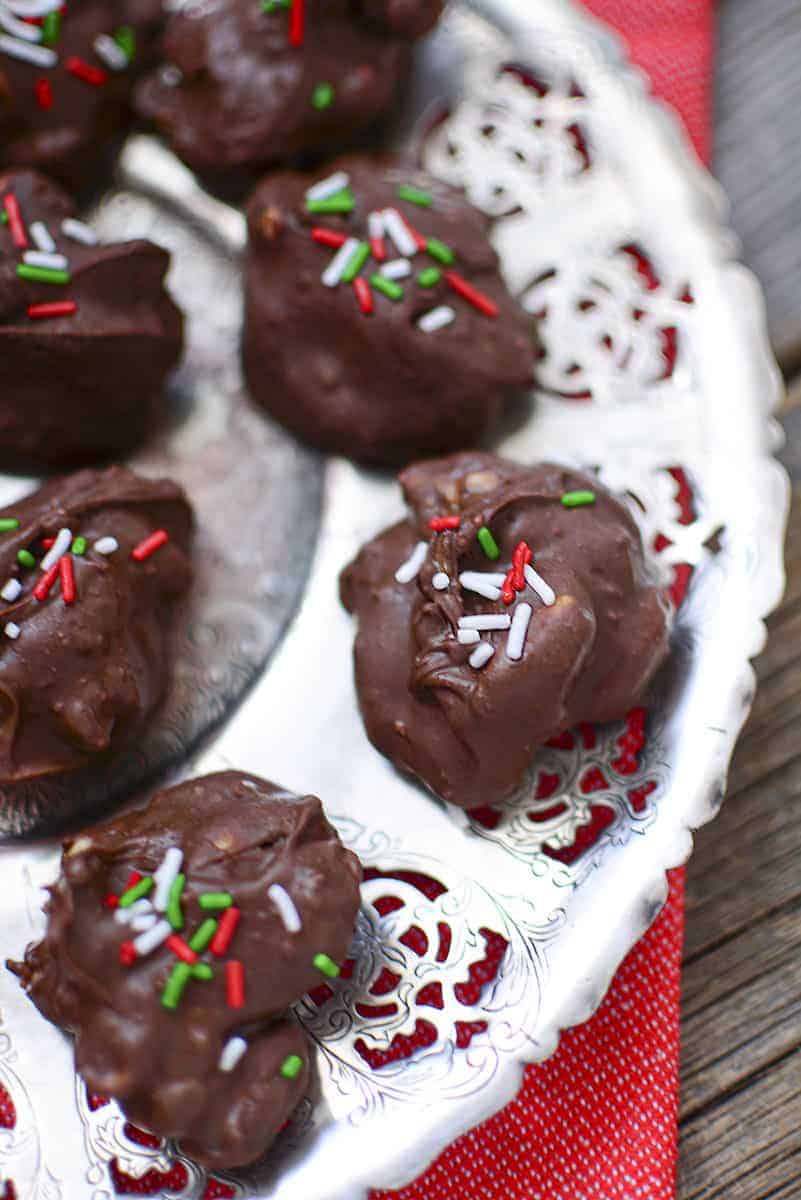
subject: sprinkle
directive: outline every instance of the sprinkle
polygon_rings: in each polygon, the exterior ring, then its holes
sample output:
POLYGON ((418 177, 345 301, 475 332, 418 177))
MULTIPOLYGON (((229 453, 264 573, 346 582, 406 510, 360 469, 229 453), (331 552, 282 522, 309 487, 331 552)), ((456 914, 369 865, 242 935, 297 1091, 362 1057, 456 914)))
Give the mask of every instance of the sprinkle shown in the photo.
POLYGON ((459 577, 460 584, 467 590, 475 593, 495 602, 501 597, 501 589, 494 581, 500 579, 502 584, 504 577, 492 574, 476 572, 462 572, 459 577))
POLYGON ((190 939, 189 944, 192 950, 198 953, 202 953, 208 947, 216 932, 218 927, 218 921, 213 918, 207 918, 201 924, 190 939))
POLYGON ((403 298, 404 292, 403 288, 398 284, 391 280, 385 278, 378 274, 373 274, 370 278, 370 283, 372 287, 386 296, 393 301, 397 301, 403 298))
POLYGON ((280 1073, 282 1077, 293 1081, 301 1072, 303 1065, 303 1061, 301 1057, 295 1054, 290 1054, 283 1062, 280 1068, 280 1073))
POLYGON ((22 591, 22 586, 18 579, 11 578, 6 583, 0 592, 0 597, 7 602, 13 602, 18 598, 22 591))
POLYGON ((160 529, 150 535, 136 546, 131 552, 131 557, 135 560, 140 562, 145 560, 169 541, 169 536, 166 530, 160 529))
POLYGON ((192 969, 188 964, 178 963, 173 969, 162 993, 161 1002, 164 1007, 173 1010, 177 1008, 184 990, 192 975, 192 969))
POLYGON ((302 922, 297 909, 289 894, 281 884, 271 884, 267 891, 267 895, 276 908, 287 932, 296 933, 302 929, 302 922))
POLYGON ((141 873, 133 869, 130 874, 125 886, 124 891, 134 886, 141 881, 143 877, 141 873))
POLYGON ((44 44, 51 47, 57 43, 60 35, 60 30, 61 16, 59 11, 51 11, 45 15, 42 27, 42 39, 44 44))
POLYGON ((216 932, 210 943, 210 949, 213 954, 220 957, 228 951, 241 917, 241 909, 232 906, 223 912, 216 932))
POLYGON ((136 52, 136 34, 134 28, 128 25, 124 25, 115 31, 114 36, 114 40, 126 56, 129 63, 134 59, 136 52))
POLYGON ((340 214, 352 212, 355 207, 355 200, 350 190, 346 188, 323 200, 306 201, 306 211, 313 214, 317 213, 340 214))
POLYGON ((44 78, 41 78, 36 81, 35 88, 35 93, 38 106, 45 111, 52 109, 54 102, 52 88, 50 81, 44 78))
POLYGON ((428 547, 426 542, 420 540, 415 547, 408 559, 396 570, 394 578, 399 583, 403 584, 411 582, 418 575, 427 555, 428 547))
POLYGON ((321 281, 326 287, 333 288, 339 284, 350 261, 360 244, 357 238, 348 238, 330 261, 321 277, 321 281))
POLYGON ((290 6, 290 0, 262 0, 262 12, 268 14, 283 9, 288 9, 290 6))
POLYGON ((480 614, 472 616, 464 616, 459 619, 459 627, 465 629, 472 629, 484 631, 505 630, 509 629, 511 624, 511 617, 507 614, 480 614))
POLYGON ((417 323, 417 327, 423 332, 427 334, 433 333, 449 325, 455 320, 456 314, 454 310, 448 306, 443 305, 429 311, 420 318, 417 323))
POLYGON ((119 898, 114 894, 107 894, 103 901, 103 904, 106 909, 113 910, 117 909, 119 902, 119 898))
POLYGON ((436 572, 432 579, 432 585, 435 590, 445 591, 449 587, 450 583, 449 576, 444 572, 436 572))
POLYGON ((398 187, 397 193, 399 198, 407 202, 421 207, 430 208, 433 204, 433 198, 430 193, 409 185, 402 185, 398 187))
POLYGON ((56 562, 39 580, 33 590, 33 596, 37 601, 42 602, 47 598, 59 575, 59 566, 56 562))
POLYGON ((181 905, 181 898, 187 877, 180 872, 175 877, 170 887, 166 910, 167 919, 173 929, 183 929, 184 921, 181 905))
POLYGON ((73 218, 67 218, 62 221, 61 229, 65 235, 73 240, 86 245, 96 245, 98 240, 97 236, 91 228, 83 222, 73 218))
POLYGON ((137 881, 133 886, 129 886, 120 897, 119 904, 120 909, 128 908, 138 900, 147 896, 154 886, 154 881, 152 877, 146 877, 137 881))
POLYGON ((71 277, 68 271, 62 270, 53 270, 19 263, 16 268, 16 273, 18 277, 29 281, 53 284, 65 284, 70 282, 71 277))
POLYGON ((9 227, 13 242, 19 249, 27 249, 29 243, 24 225, 18 200, 15 195, 8 193, 3 197, 3 205, 8 218, 9 227))
POLYGON ((498 305, 486 295, 471 285, 460 275, 453 271, 447 271, 445 275, 445 279, 453 291, 469 302, 474 308, 487 317, 497 317, 500 311, 498 305))
POLYGON ((119 546, 118 542, 114 537, 106 536, 95 542, 93 548, 96 552, 104 556, 109 556, 118 550, 119 546))
POLYGON ((153 900, 154 908, 160 912, 165 912, 168 905, 173 885, 180 871, 183 859, 183 852, 179 847, 171 846, 166 851, 160 865, 154 873, 156 884, 153 900))
POLYGON ((129 907, 122 909, 118 906, 114 914, 114 918, 117 923, 125 925, 131 923, 135 918, 152 912, 152 906, 149 900, 145 898, 141 898, 130 905, 129 907))
POLYGON ((248 1047, 247 1043, 242 1037, 234 1036, 228 1040, 221 1053, 218 1062, 218 1069, 223 1072, 228 1073, 234 1070, 246 1052, 248 1047))
POLYGON ((20 525, 19 519, 15 518, 0 518, 0 533, 10 532, 18 529, 20 525))
POLYGON ((404 257, 412 257, 418 252, 418 247, 414 237, 399 213, 394 209, 384 210, 383 217, 385 233, 389 236, 394 243, 400 255, 404 257))
POLYGON ((64 527, 58 533, 53 545, 42 559, 40 563, 40 568, 44 571, 48 570, 57 563, 61 556, 67 552, 72 542, 72 533, 68 528, 64 527))
POLYGON ((36 26, 19 19, 3 5, 0 9, 0 26, 16 37, 28 42, 39 42, 41 38, 41 30, 36 26))
POLYGON ((370 256, 370 247, 368 242, 358 242, 356 248, 352 254, 341 277, 342 281, 346 283, 352 283, 370 256))
POLYGON ((198 962, 198 956, 194 948, 190 945, 178 934, 173 932, 169 921, 162 922, 167 926, 169 932, 166 938, 166 945, 173 954, 183 962, 192 965, 198 962))
POLYGON ((168 939, 171 933, 171 927, 166 920, 161 920, 152 925, 150 929, 140 934, 133 942, 133 946, 138 956, 142 957, 150 953, 168 939))
POLYGON ((556 599, 556 595, 554 591, 538 573, 534 569, 530 564, 525 564, 524 571, 525 578, 529 585, 547 607, 554 604, 556 599))
POLYGON ((429 528, 436 532, 458 529, 461 523, 461 517, 454 515, 441 516, 434 517, 429 520, 429 528))
POLYGON ((75 582, 73 560, 71 554, 65 554, 59 561, 59 568, 62 596, 63 601, 65 605, 71 605, 75 602, 76 596, 76 587, 75 582))
POLYGON ((14 622, 7 622, 4 628, 5 636, 15 641, 20 635, 21 629, 19 625, 14 622))
POLYGON ((417 281, 419 285, 425 288, 430 288, 439 283, 442 277, 440 270, 434 267, 429 267, 418 273, 417 281))
POLYGON ((156 924, 158 919, 155 913, 150 912, 139 914, 130 920, 129 925, 134 932, 138 932, 149 931, 156 924))
POLYGON ((594 504, 596 500, 596 494, 588 490, 578 490, 565 493, 562 495, 561 500, 562 505, 567 508, 572 508, 590 505, 594 504))
POLYGON ((233 903, 233 898, 231 894, 227 892, 212 893, 202 893, 198 898, 199 907, 204 910, 217 910, 229 908, 233 903))
POLYGON ((370 315, 374 310, 374 303, 372 294, 369 285, 365 279, 361 277, 357 277, 353 282, 353 287, 361 312, 366 315, 370 315))
POLYGON ((349 175, 343 171, 338 171, 316 183, 306 191, 304 198, 308 201, 323 200, 342 191, 348 187, 350 180, 349 175))
POLYGON ((71 554, 80 556, 86 553, 87 543, 84 537, 79 536, 74 539, 71 548, 71 554))
POLYGON ((34 45, 12 37, 0 35, 0 51, 5 53, 14 58, 44 68, 54 67, 57 61, 57 56, 53 50, 41 45, 34 45))
POLYGON ((457 639, 460 644, 465 645, 469 645, 478 643, 481 640, 479 631, 470 629, 459 629, 457 632, 457 639))
POLYGON ((105 70, 93 66, 76 56, 72 56, 67 59, 65 66, 67 70, 76 77, 93 86, 98 87, 102 86, 108 81, 108 75, 105 70))
POLYGON ((125 966, 131 966, 136 961, 137 955, 132 941, 127 940, 122 942, 119 948, 118 955, 120 963, 125 966))
POLYGON ((52 303, 32 304, 27 306, 27 314, 30 319, 38 320, 54 318, 73 315, 77 310, 77 304, 73 301, 62 301, 52 303))
POLYGON ((470 666, 476 669, 481 669, 491 659, 495 652, 494 647, 488 642, 482 641, 471 654, 468 659, 470 666))
POLYGON ((32 239, 37 248, 41 251, 49 253, 55 253, 57 248, 56 244, 47 227, 42 221, 36 221, 31 224, 29 228, 29 232, 32 239))
POLYGON ((55 541, 54 537, 41 538, 41 543, 44 550, 48 550, 54 545, 55 541))
POLYGON ((379 263, 384 262, 387 256, 384 240, 385 229, 383 212, 373 211, 368 214, 367 223, 372 255, 379 263))
POLYGON ((500 550, 491 532, 486 526, 482 526, 477 533, 477 539, 487 557, 493 560, 497 560, 500 555, 500 550))
POLYGON ((316 953, 313 959, 313 964, 315 968, 323 974, 330 978, 335 978, 339 976, 340 972, 340 968, 329 956, 324 953, 316 953))
POLYGON ((192 977, 205 981, 209 981, 213 979, 214 974, 212 968, 207 964, 199 961, 192 969, 192 977))
POLYGON ((322 111, 330 107, 333 103, 335 95, 334 87, 328 81, 324 81, 317 84, 313 91, 311 101, 313 108, 318 111, 322 111))
POLYGON ((292 0, 290 12, 289 40, 291 45, 295 47, 299 47, 303 44, 304 36, 304 0, 292 0))
POLYGON ((428 238, 426 245, 426 249, 429 255, 445 265, 449 266, 453 264, 455 260, 455 255, 451 248, 437 238, 428 238))
POLYGON ((347 239, 345 235, 341 233, 321 227, 314 227, 311 232, 312 239, 319 244, 336 249, 344 245, 347 239))
POLYGON ((517 545, 514 550, 512 559, 513 563, 512 580, 513 589, 518 592, 523 590, 525 586, 524 569, 527 564, 531 562, 533 556, 529 547, 525 541, 521 541, 517 545))
POLYGON ((519 603, 515 610, 506 646, 506 657, 512 661, 516 661, 522 658, 527 633, 532 613, 532 607, 526 603, 519 603))
POLYGON ((514 566, 505 574, 501 592, 503 603, 510 606, 515 600, 514 575, 514 566))
POLYGON ((129 64, 129 59, 122 47, 115 39, 106 34, 98 34, 93 43, 93 49, 106 66, 115 71, 121 71, 127 68, 129 64))
POLYGON ((385 278, 396 280, 408 277, 411 273, 412 267, 408 259, 402 258, 386 263, 380 267, 380 274, 385 278))
POLYGON ((57 253, 50 253, 38 250, 29 250, 24 253, 23 257, 23 261, 33 266, 37 266, 57 270, 67 270, 69 266, 69 262, 65 255, 57 253))
POLYGON ((30 568, 36 565, 36 561, 32 553, 26 549, 22 549, 17 552, 17 561, 24 567, 30 568))
POLYGON ((245 1006, 245 992, 244 969, 243 964, 236 960, 229 960, 225 965, 226 983, 226 995, 228 1006, 234 1009, 239 1009, 245 1006))

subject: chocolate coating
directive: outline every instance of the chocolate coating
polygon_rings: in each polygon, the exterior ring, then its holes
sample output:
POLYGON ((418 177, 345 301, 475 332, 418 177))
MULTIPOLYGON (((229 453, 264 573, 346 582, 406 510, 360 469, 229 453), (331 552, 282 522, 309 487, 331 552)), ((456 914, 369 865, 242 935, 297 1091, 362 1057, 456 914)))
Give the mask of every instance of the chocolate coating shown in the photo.
POLYGON ((216 175, 244 169, 252 170, 345 146, 389 110, 409 63, 411 40, 430 30, 440 15, 444 0, 305 0, 305 25, 302 46, 290 45, 288 5, 266 13, 252 0, 204 0, 170 16, 164 39, 164 55, 172 70, 153 73, 137 87, 136 102, 141 115, 155 122, 178 155, 199 173, 216 175), (334 90, 328 106, 314 104, 315 89, 324 82, 334 90))
POLYGON ((287 1006, 324 980, 312 961, 320 951, 339 963, 347 954, 359 904, 360 865, 341 844, 315 796, 297 796, 256 777, 229 771, 194 780, 156 794, 146 809, 109 822, 65 843, 61 876, 49 893, 47 935, 26 952, 24 964, 13 964, 32 1000, 47 1018, 76 1035, 76 1067, 92 1090, 116 1099, 130 1119, 160 1135, 176 1138, 188 1154, 210 1167, 240 1166, 260 1157, 304 1093, 309 1079, 310 1052, 303 1032, 285 1014, 287 1006), (120 944, 132 935, 103 904, 105 896, 122 893, 132 869, 151 876, 173 845, 182 850, 186 882, 181 901, 187 939, 210 914, 197 905, 201 893, 229 892, 241 914, 229 951, 220 956, 207 949, 199 957, 215 971, 212 981, 190 980, 176 1009, 166 1009, 159 1000, 176 959, 165 944, 126 967, 119 960, 120 944), (234 958, 245 966, 245 1004, 236 1010, 226 1003, 225 963, 234 958), (289 933, 267 891, 273 883, 284 887, 300 916, 301 930, 289 933), (229 1073, 217 1066, 224 1046, 235 1035, 248 1042, 246 1054, 229 1073), (303 1068, 294 1080, 282 1077, 280 1067, 290 1053, 303 1058, 303 1068))
POLYGON ((39 67, 0 52, 0 165, 41 168, 77 191, 91 185, 98 170, 103 167, 118 134, 124 133, 131 121, 131 90, 138 71, 150 61, 163 20, 161 0, 71 0, 63 14, 57 42, 52 48, 59 58, 53 67, 39 67), (134 31, 137 52, 129 66, 122 70, 111 70, 93 48, 98 35, 110 36, 126 25, 134 31), (105 80, 98 86, 74 75, 67 66, 74 58, 105 72, 105 80), (46 80, 52 91, 52 104, 44 108, 37 98, 37 81, 46 80))
POLYGON ((35 172, 21 171, 0 176, 0 196, 15 195, 26 229, 36 222, 45 223, 56 245, 57 253, 69 259, 70 283, 57 285, 20 279, 16 272, 25 252, 14 244, 8 225, 0 227, 0 455, 19 465, 19 458, 45 465, 84 462, 128 450, 142 439, 159 407, 163 407, 162 384, 182 352, 183 318, 163 285, 170 258, 166 251, 145 239, 90 247, 62 233, 62 220, 76 216, 72 201, 60 187, 35 172), (28 306, 67 300, 77 303, 77 312, 42 320, 29 317, 28 306))
POLYGON ((162 699, 171 665, 170 648, 173 604, 192 580, 188 552, 192 519, 190 507, 182 491, 169 480, 148 481, 119 466, 99 472, 89 470, 50 482, 29 497, 0 511, 0 518, 19 520, 19 528, 0 534, 0 582, 18 578, 22 588, 18 599, 0 601, 0 632, 11 622, 20 628, 16 640, 0 635, 0 799, 7 804, 14 795, 14 785, 39 780, 57 785, 65 776, 129 744, 162 699), (42 538, 54 537, 63 527, 86 540, 86 552, 71 556, 77 594, 74 604, 66 604, 58 580, 45 599, 37 600, 32 591, 41 579, 42 538), (130 550, 159 528, 167 531, 170 540, 143 562, 133 561, 130 550), (105 556, 94 549, 97 539, 115 537, 119 549, 105 556), (18 564, 18 551, 31 551, 38 562, 33 568, 18 564))
POLYGON ((621 717, 638 700, 668 651, 670 604, 648 578, 639 531, 623 505, 594 479, 550 463, 529 467, 477 452, 412 466, 400 477, 411 515, 367 544, 341 575, 342 603, 360 619, 355 648, 356 683, 369 740, 399 767, 420 777, 434 793, 465 809, 499 801, 519 788, 538 746, 580 720, 602 722, 621 717), (505 573, 521 540, 534 552, 533 565, 557 595, 549 608, 529 586, 516 597, 513 608, 465 589, 458 580, 462 571, 505 573), (459 644, 456 634, 460 617, 486 613, 511 615, 521 601, 533 608, 521 660, 509 660, 507 630, 481 634, 495 648, 491 660, 478 670, 468 664, 475 646, 459 644), (395 573, 421 539, 430 544, 418 577, 407 584, 396 582, 395 573), (563 493, 591 489, 596 498, 593 505, 567 509, 560 503, 563 493), (491 531, 501 552, 496 564, 488 559, 476 537, 482 525, 491 531), (454 514, 461 520, 457 531, 431 533, 430 518, 454 514), (432 585, 435 573, 444 572, 451 582, 442 592, 432 585))
MULTIPOLYGON (((336 162, 314 176, 289 173, 267 176, 247 205, 250 243, 246 277, 246 308, 242 357, 253 399, 304 440, 323 449, 373 463, 402 465, 413 458, 475 444, 498 422, 506 396, 532 383, 536 339, 533 324, 508 293, 498 271, 497 257, 487 238, 487 221, 462 195, 401 161, 353 156, 336 162), (326 287, 320 277, 337 251, 316 243, 311 232, 317 225, 360 240, 368 239, 368 215, 393 206, 424 238, 437 238, 454 252, 453 270, 497 305, 497 317, 486 316, 454 291, 447 281, 449 268, 422 251, 411 257, 411 274, 397 282, 404 294, 396 301, 372 289, 374 312, 363 314, 349 282, 326 287), (348 174, 356 208, 351 214, 329 216, 307 212, 305 193, 316 181, 340 170, 348 174), (445 305, 453 309, 456 318, 448 326, 426 334, 417 324, 422 315, 445 305), (421 189, 433 199, 429 208, 399 199, 398 188, 405 184, 421 189), (434 286, 421 286, 417 277, 426 268, 437 268, 442 276, 434 286)), ((361 277, 368 282, 380 265, 372 259, 362 268, 361 277)), ((400 257, 390 238, 384 238, 389 259, 400 257)))

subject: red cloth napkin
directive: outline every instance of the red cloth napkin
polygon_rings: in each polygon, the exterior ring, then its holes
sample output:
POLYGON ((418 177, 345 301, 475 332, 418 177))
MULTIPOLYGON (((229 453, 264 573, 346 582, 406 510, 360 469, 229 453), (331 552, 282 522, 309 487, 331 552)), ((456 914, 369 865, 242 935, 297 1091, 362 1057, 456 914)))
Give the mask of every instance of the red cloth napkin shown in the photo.
MULTIPOLYGON (((671 872, 669 901, 657 921, 621 966, 600 1009, 588 1023, 564 1034, 557 1052, 547 1063, 526 1068, 523 1088, 512 1105, 451 1145, 416 1182, 396 1192, 372 1192, 372 1200, 670 1200, 675 1196, 678 1088, 679 1010, 683 929, 683 871, 671 872)), ((713 0, 587 0, 587 7, 622 32, 632 58, 650 73, 655 91, 671 102, 684 119, 700 156, 709 159, 713 29, 713 0)))

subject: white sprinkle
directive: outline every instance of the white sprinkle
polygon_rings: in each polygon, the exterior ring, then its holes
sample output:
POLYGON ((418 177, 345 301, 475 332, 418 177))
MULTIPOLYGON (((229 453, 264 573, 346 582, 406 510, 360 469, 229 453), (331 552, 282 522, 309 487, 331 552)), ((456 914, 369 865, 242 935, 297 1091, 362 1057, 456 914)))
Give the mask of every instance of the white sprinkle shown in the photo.
POLYGON ((525 578, 529 585, 535 592, 546 606, 550 606, 554 604, 557 596, 553 590, 534 569, 530 564, 526 564, 524 568, 525 578))
POLYGON ((408 228, 399 213, 394 208, 384 210, 383 217, 385 231, 394 243, 400 255, 408 258, 417 255, 417 245, 408 228))
POLYGON ((393 260, 382 265, 379 270, 380 275, 391 280, 397 280, 405 278, 411 274, 412 268, 411 264, 408 259, 403 258, 393 260))
POLYGON ((114 537, 108 536, 100 539, 94 543, 94 550, 98 553, 105 556, 111 555, 118 550, 119 546, 118 542, 114 537))
POLYGON ((5 635, 12 640, 15 640, 19 637, 21 630, 19 625, 13 622, 8 622, 4 628, 5 635))
POLYGON ((305 195, 306 201, 319 201, 329 198, 347 187, 350 181, 349 175, 341 170, 326 178, 319 181, 306 191, 305 195))
POLYGON ((135 932, 139 932, 150 931, 155 925, 158 919, 155 913, 143 913, 132 918, 129 924, 131 929, 135 932))
POLYGON ((327 287, 332 288, 337 286, 351 258, 359 245, 359 239, 349 237, 332 258, 321 277, 322 283, 327 287))
POLYGON ((418 575, 427 555, 428 547, 427 543, 421 541, 416 546, 409 558, 396 570, 395 577, 396 581, 403 584, 410 582, 418 575))
POLYGON ((436 590, 443 591, 449 587, 450 583, 449 576, 444 572, 440 572, 435 573, 432 579, 432 585, 436 590))
POLYGON ((165 941, 172 934, 172 927, 168 921, 162 920, 153 924, 147 931, 140 933, 138 937, 133 940, 133 947, 138 956, 144 956, 150 953, 165 941))
POLYGON ((47 227, 42 221, 35 221, 29 227, 29 231, 32 238, 38 249, 44 252, 51 253, 56 252, 56 244, 47 227))
POLYGON ((168 848, 160 865, 154 873, 153 877, 156 883, 153 899, 153 906, 159 912, 164 912, 168 905, 170 891, 174 881, 180 870, 183 859, 183 853, 181 849, 175 846, 168 848))
POLYGON ((72 218, 66 218, 62 223, 61 227, 62 231, 67 237, 86 245, 93 245, 97 244, 98 238, 94 231, 87 225, 83 222, 72 218))
POLYGON ((289 894, 284 887, 278 884, 272 884, 268 889, 267 894, 275 906, 287 931, 291 933, 298 933, 302 928, 302 922, 297 909, 289 894))
POLYGON ((475 669, 480 669, 488 662, 495 652, 494 647, 488 642, 481 641, 469 658, 469 664, 475 669))
POLYGON ((4 35, 0 35, 0 52, 3 52, 16 59, 29 62, 34 65, 44 68, 53 67, 57 61, 57 56, 53 50, 4 35))
POLYGON ((141 898, 125 908, 116 908, 114 911, 114 917, 115 921, 121 924, 128 924, 137 917, 147 914, 152 913, 152 906, 150 900, 146 898, 141 898))
POLYGON ((462 572, 459 577, 459 582, 465 589, 478 594, 490 600, 495 601, 501 598, 501 587, 506 577, 488 573, 470 572, 462 572), (500 584, 494 583, 496 579, 500 579, 500 584))
POLYGON ((99 34, 93 42, 94 51, 107 67, 115 71, 122 71, 128 67, 128 57, 115 40, 107 34, 99 34))
POLYGON ((41 41, 42 33, 41 28, 27 23, 19 19, 4 6, 0 6, 0 25, 11 34, 30 43, 36 43, 41 41))
POLYGON ((236 1036, 231 1038, 225 1045, 221 1053, 218 1064, 219 1070, 223 1072, 231 1072, 238 1064, 244 1055, 247 1049, 247 1042, 241 1037, 236 1036))
POLYGON ((57 535, 53 545, 40 562, 40 567, 42 571, 47 571, 68 551, 72 543, 72 532, 66 527, 60 530, 57 535))
POLYGON ((18 579, 11 578, 6 583, 0 592, 0 596, 4 601, 13 602, 18 598, 22 591, 22 586, 18 579))
POLYGON ((477 644, 481 640, 479 631, 471 629, 459 629, 457 632, 457 639, 460 644, 465 645, 477 644))
POLYGON ((382 212, 378 211, 373 211, 369 213, 367 220, 368 233, 369 239, 382 239, 385 232, 384 216, 382 212))
POLYGON ((507 614, 480 614, 475 616, 467 616, 459 618, 459 627, 465 629, 471 629, 487 631, 508 629, 511 624, 511 617, 507 614))
POLYGON ((61 7, 63 0, 6 0, 6 5, 17 17, 28 18, 45 16, 61 7))
POLYGON ((517 661, 522 657, 528 628, 532 613, 532 607, 526 603, 517 603, 506 645, 506 655, 509 660, 517 661))
POLYGON ((455 319, 456 313, 450 306, 442 305, 424 314, 417 322, 417 326, 423 333, 430 334, 436 332, 452 323, 455 319))
POLYGON ((24 262, 30 265, 55 270, 67 270, 69 266, 69 261, 65 256, 58 253, 50 253, 36 250, 25 252, 23 256, 24 262))

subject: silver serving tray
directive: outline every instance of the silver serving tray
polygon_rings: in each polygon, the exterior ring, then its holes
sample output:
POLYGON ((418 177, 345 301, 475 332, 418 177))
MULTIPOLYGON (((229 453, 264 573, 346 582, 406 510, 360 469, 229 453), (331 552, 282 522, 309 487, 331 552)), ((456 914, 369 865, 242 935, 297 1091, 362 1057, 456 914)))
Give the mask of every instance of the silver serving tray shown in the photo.
MULTIPOLYGON (((190 348, 182 379, 189 402, 165 443, 139 459, 145 470, 168 469, 187 481, 202 511, 203 536, 232 572, 213 597, 197 599, 196 627, 207 668, 192 703, 208 706, 174 733, 180 751, 214 722, 208 707, 236 645, 243 664, 226 702, 244 688, 294 615, 270 665, 227 725, 181 766, 184 776, 233 765, 322 796, 343 837, 370 868, 349 977, 296 1008, 317 1047, 318 1082, 267 1160, 228 1182, 231 1194, 286 1200, 362 1200, 368 1188, 400 1185, 415 1176, 446 1143, 512 1099, 525 1065, 552 1054, 561 1029, 585 1020, 597 1007, 619 962, 658 912, 666 894, 665 871, 687 860, 694 830, 715 814, 724 794, 727 765, 753 696, 752 658, 765 642, 764 617, 780 598, 788 481, 771 456, 779 437, 770 415, 781 393, 756 282, 737 262, 720 190, 697 163, 674 117, 649 97, 642 76, 625 63, 615 37, 565 0, 465 0, 420 53, 402 136, 415 138, 431 171, 466 187, 473 201, 498 218, 493 235, 510 284, 541 317, 546 353, 532 415, 505 434, 502 451, 526 461, 550 456, 599 470, 605 482, 626 492, 666 582, 676 564, 692 581, 676 625, 673 657, 648 698, 647 740, 641 745, 636 722, 577 732, 538 755, 526 793, 494 816, 450 811, 396 773, 364 739, 351 677, 352 625, 337 600, 337 573, 364 541, 403 512, 393 480, 336 459, 325 464, 242 406, 236 351, 239 304, 236 261, 245 237, 241 215, 209 198, 169 154, 149 139, 131 139, 122 158, 120 187, 100 205, 97 221, 108 236, 150 232, 176 252, 172 286, 190 316, 190 348), (375 1068, 372 1061, 417 1029, 417 1049, 375 1068), (250 555, 270 577, 256 585, 243 569, 250 555), (299 607, 294 598, 313 544, 311 575, 299 607), (314 544, 319 479, 324 469, 322 523, 314 544), (488 956, 482 985, 474 967, 488 956)), ((146 1148, 133 1141, 113 1103, 93 1108, 73 1072, 71 1042, 40 1018, 9 974, 0 974, 0 1080, 16 1104, 15 1127, 0 1131, 2 1168, 26 1199, 106 1200, 114 1194, 107 1168, 164 1181, 164 1194, 201 1197, 208 1179, 170 1145, 146 1148)), ((2 951, 15 957, 42 930, 41 886, 56 874, 58 847, 53 841, 0 850, 6 899, 2 951)), ((4 480, 4 497, 23 490, 21 481, 4 480)))

